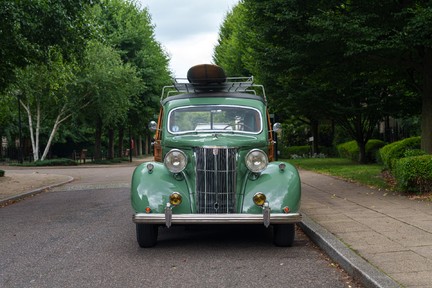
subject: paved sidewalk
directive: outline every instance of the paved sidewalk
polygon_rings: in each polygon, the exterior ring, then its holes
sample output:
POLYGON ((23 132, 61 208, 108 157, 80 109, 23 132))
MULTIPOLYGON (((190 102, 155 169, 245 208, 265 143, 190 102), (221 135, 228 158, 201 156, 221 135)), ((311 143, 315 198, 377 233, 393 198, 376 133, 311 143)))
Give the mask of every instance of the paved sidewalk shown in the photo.
POLYGON ((403 287, 432 287, 432 202, 411 200, 405 197, 365 187, 360 185, 339 180, 335 178, 306 171, 301 171, 302 185, 302 211, 309 218, 323 227, 361 257, 381 271, 388 275, 403 287))
MULTIPOLYGON (((301 210, 304 215, 304 220, 301 226, 305 232, 347 271, 367 287, 410 287, 421 288, 432 287, 432 203, 410 200, 405 197, 373 189, 327 176, 305 171, 300 171, 302 182, 302 206, 301 210)), ((134 162, 121 166, 111 165, 107 167, 85 165, 76 167, 36 168, 12 168, 13 173, 34 173, 34 169, 40 173, 68 175, 73 177, 74 181, 59 189, 77 189, 81 186, 99 188, 105 185, 129 185, 130 177, 133 170, 139 163, 134 162)), ((11 167, 2 167, 8 173, 11 167)), ((37 183, 31 187, 38 187, 37 183)), ((0 196, 0 205, 2 201, 0 196)))

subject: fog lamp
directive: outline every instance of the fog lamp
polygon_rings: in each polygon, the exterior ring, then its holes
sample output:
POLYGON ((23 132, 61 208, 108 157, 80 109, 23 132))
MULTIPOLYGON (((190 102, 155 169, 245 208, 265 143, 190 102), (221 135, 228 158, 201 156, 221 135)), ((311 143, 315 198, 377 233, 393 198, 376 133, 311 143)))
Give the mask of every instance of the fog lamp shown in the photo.
POLYGON ((174 206, 177 206, 181 204, 182 202, 182 198, 181 194, 177 192, 174 192, 170 195, 169 200, 170 204, 174 206))
POLYGON ((262 206, 264 205, 266 201, 266 197, 263 193, 259 192, 257 192, 253 197, 253 199, 254 203, 258 206, 262 206))

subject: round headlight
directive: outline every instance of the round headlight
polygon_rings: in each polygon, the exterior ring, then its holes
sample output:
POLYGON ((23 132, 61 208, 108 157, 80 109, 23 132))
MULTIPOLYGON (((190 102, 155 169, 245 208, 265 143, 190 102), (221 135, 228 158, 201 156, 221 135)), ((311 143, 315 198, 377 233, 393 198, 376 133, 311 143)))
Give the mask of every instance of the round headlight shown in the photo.
POLYGON ((179 173, 184 170, 187 164, 187 158, 185 154, 181 150, 175 149, 171 149, 166 155, 164 161, 164 163, 168 170, 173 173, 179 173))
POLYGON ((246 165, 249 170, 255 173, 259 173, 266 169, 266 168, 268 164, 268 158, 266 154, 262 150, 256 149, 252 149, 246 156, 246 165))

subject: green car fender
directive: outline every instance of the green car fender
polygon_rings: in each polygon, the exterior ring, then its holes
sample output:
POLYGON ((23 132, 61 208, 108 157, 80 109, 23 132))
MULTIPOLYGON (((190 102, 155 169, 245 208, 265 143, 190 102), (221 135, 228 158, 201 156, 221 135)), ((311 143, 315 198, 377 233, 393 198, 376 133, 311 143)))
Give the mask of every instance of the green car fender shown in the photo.
POLYGON ((169 196, 174 192, 180 193, 182 197, 182 203, 177 207, 172 208, 179 213, 191 213, 191 205, 189 199, 189 191, 187 186, 187 182, 182 179, 175 178, 174 174, 169 171, 162 163, 156 162, 144 162, 135 169, 133 173, 131 187, 131 200, 133 209, 138 213, 145 213, 146 209, 150 208, 152 213, 163 213, 167 203, 169 202, 169 196), (148 169, 149 164, 153 165, 152 170, 148 169))
POLYGON ((262 208, 254 204, 253 200, 253 196, 258 192, 264 193, 272 213, 286 213, 283 208, 288 207, 290 213, 300 211, 301 187, 300 178, 296 168, 290 164, 285 162, 278 161, 269 163, 268 167, 257 177, 252 174, 247 178, 244 190, 244 195, 241 209, 242 213, 262 213, 262 208), (285 165, 283 169, 279 167, 285 165))

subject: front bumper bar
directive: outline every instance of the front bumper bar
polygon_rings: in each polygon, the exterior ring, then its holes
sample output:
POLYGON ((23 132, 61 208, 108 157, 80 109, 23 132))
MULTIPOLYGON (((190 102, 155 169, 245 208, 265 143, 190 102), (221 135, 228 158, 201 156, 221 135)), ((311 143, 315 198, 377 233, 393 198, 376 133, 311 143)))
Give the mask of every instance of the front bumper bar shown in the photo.
POLYGON ((296 223, 301 221, 302 217, 300 213, 270 213, 270 220, 268 224, 262 214, 173 214, 168 217, 164 214, 141 213, 133 214, 133 222, 144 224, 165 224, 168 228, 172 224, 263 224, 266 226, 269 224, 283 224, 296 223))

